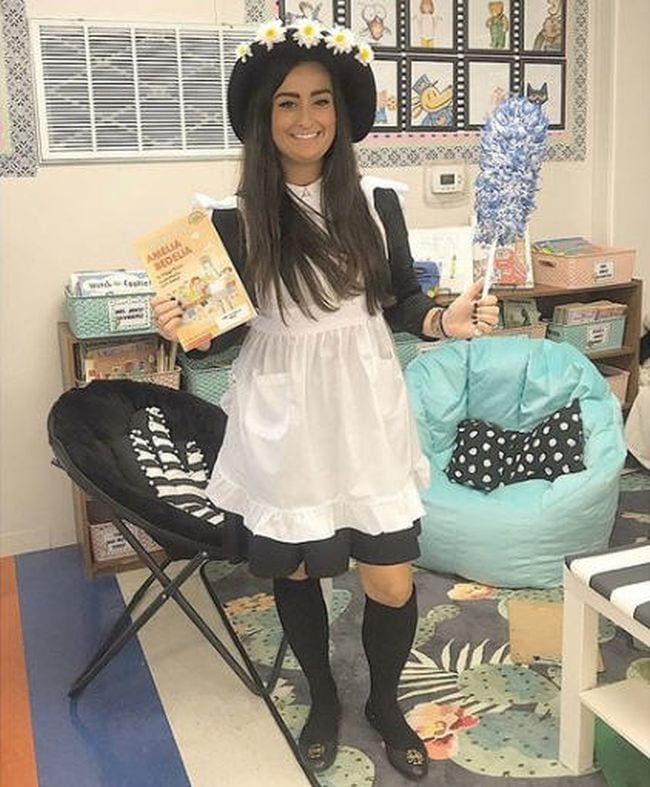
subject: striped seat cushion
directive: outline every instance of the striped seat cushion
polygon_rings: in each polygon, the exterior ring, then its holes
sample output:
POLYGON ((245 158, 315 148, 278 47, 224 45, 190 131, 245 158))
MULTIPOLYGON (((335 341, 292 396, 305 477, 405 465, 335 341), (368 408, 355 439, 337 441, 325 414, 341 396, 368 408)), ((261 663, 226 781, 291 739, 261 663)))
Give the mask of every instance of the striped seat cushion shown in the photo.
POLYGON ((566 559, 567 565, 576 578, 608 600, 627 616, 650 628, 650 544, 645 543, 637 545, 621 547, 598 553, 566 559))

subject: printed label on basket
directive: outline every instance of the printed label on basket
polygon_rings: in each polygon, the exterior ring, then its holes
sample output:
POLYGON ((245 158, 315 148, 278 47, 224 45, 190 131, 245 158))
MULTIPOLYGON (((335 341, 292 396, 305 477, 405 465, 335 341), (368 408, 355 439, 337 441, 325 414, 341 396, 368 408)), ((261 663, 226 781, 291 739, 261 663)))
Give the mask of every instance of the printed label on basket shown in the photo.
POLYGON ((610 259, 601 260, 594 263, 594 281, 603 281, 612 279, 614 276, 614 260, 610 258, 610 259))
POLYGON ((589 348, 593 348, 608 342, 610 330, 610 323, 604 323, 600 325, 594 325, 590 327, 587 332, 587 345, 589 348))
POLYGON ((130 330, 149 330, 151 325, 150 296, 139 298, 117 299, 108 301, 109 319, 110 332, 120 332, 130 330))

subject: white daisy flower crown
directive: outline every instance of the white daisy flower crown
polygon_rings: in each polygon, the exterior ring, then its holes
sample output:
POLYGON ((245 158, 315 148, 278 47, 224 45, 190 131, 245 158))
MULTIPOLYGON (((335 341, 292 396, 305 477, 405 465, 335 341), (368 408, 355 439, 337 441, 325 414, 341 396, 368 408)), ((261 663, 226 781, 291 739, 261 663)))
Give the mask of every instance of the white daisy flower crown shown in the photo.
POLYGON ((259 27, 252 42, 241 42, 236 49, 236 59, 244 62, 255 56, 251 44, 266 45, 267 51, 271 51, 275 45, 284 42, 289 37, 300 46, 309 49, 318 45, 324 41, 327 48, 335 55, 350 54, 356 49, 355 59, 367 68, 374 59, 374 54, 370 45, 365 42, 357 42, 353 33, 350 29, 336 25, 329 31, 325 31, 318 20, 304 17, 295 19, 289 24, 285 26, 282 20, 276 18, 266 22, 259 27))

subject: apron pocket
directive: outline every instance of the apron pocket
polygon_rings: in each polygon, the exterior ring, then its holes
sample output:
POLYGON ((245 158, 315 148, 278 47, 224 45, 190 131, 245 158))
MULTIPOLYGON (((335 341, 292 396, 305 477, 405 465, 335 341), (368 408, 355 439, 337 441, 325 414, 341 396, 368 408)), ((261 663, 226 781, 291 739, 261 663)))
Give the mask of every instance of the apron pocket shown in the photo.
POLYGON ((247 382, 241 381, 237 390, 239 395, 244 398, 241 414, 246 430, 251 433, 270 440, 279 440, 285 436, 288 431, 293 408, 292 403, 290 376, 286 373, 278 373, 262 374, 254 373, 247 382), (247 389, 245 393, 239 389, 247 389))

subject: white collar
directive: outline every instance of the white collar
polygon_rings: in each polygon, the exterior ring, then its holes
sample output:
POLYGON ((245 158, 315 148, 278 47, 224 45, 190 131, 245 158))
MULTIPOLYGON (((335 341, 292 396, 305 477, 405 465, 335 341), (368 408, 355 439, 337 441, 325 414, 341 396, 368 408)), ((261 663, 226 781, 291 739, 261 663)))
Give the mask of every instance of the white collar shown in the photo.
POLYGON ((322 176, 312 183, 304 186, 293 184, 287 182, 286 185, 290 192, 301 200, 309 204, 314 205, 320 203, 322 182, 322 176))

